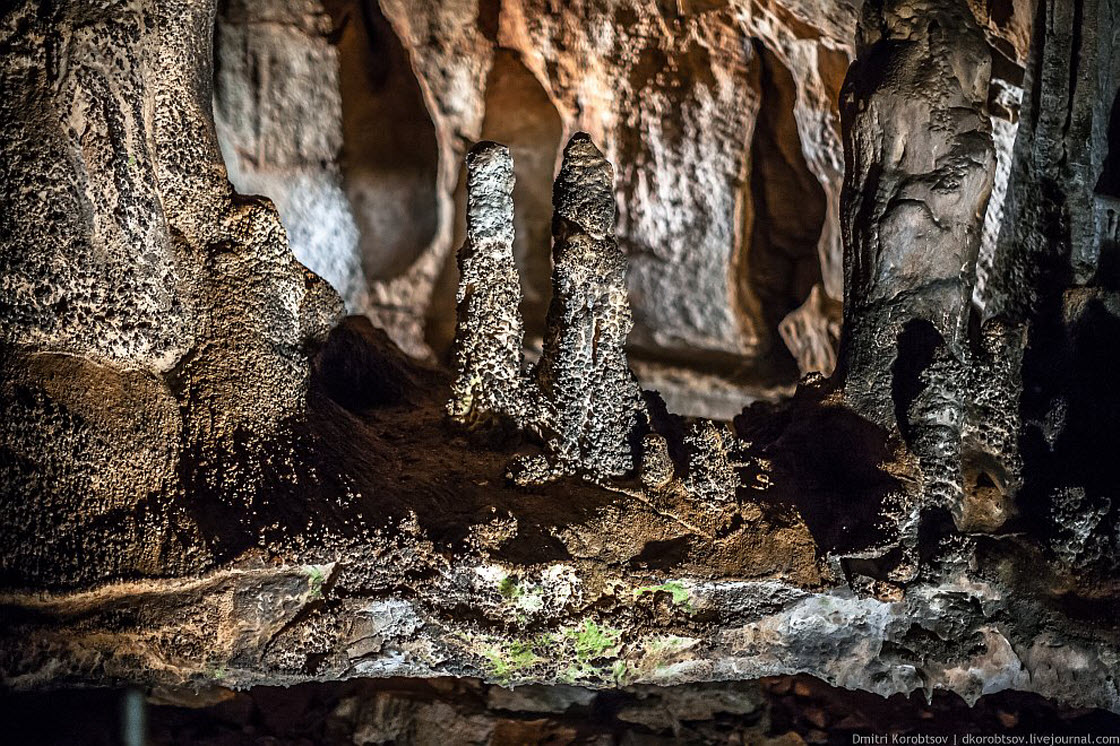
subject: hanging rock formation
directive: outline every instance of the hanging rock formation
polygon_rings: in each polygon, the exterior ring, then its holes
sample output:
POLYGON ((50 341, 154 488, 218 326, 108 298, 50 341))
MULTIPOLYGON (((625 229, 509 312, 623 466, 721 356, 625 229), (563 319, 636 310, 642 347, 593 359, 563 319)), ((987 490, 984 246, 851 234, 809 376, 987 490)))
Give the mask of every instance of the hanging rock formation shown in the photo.
POLYGON ((477 426, 495 418, 504 418, 518 425, 523 424, 528 414, 522 365, 523 326, 519 308, 522 295, 513 255, 514 221, 513 189, 514 185, 513 163, 507 147, 491 142, 483 142, 476 145, 467 156, 467 240, 458 253, 460 279, 457 297, 457 329, 454 354, 457 372, 448 409, 452 418, 463 425, 477 426))

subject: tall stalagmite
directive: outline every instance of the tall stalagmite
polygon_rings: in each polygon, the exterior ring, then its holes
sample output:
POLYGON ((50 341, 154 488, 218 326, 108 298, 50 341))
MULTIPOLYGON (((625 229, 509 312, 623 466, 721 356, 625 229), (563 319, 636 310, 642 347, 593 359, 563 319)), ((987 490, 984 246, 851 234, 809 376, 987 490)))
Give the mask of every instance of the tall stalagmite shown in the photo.
POLYGON ((548 315, 543 353, 535 374, 544 401, 538 426, 545 439, 551 471, 557 474, 581 472, 601 477, 620 476, 634 469, 634 441, 645 410, 640 389, 626 362, 625 344, 632 325, 626 282, 626 260, 614 235, 616 211, 612 167, 586 133, 576 133, 565 148, 561 168, 554 187, 553 250, 553 295, 548 315))
POLYGON ((513 162, 507 147, 489 141, 478 143, 467 156, 467 238, 458 255, 460 277, 457 295, 457 328, 455 342, 456 377, 447 410, 454 420, 468 426, 479 426, 500 417, 521 424, 526 415, 522 366, 523 325, 519 309, 522 294, 513 254, 514 228, 513 186, 514 182, 513 162))

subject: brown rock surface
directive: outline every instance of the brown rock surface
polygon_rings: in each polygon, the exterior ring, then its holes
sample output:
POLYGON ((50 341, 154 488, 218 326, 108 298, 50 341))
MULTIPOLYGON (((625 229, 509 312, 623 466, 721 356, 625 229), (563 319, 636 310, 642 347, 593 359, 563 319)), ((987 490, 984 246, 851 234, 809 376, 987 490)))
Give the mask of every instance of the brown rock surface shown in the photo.
MULTIPOLYGON (((866 2, 845 108, 848 157, 843 209, 846 322, 838 375, 793 388, 795 360, 772 342, 784 318, 804 369, 826 365, 838 282, 835 93, 856 31, 848 4, 636 1, 224 4, 214 71, 212 3, 71 1, 16 4, 0 13, 0 168, 0 680, 11 689, 137 683, 173 700, 188 691, 362 677, 450 676, 608 688, 746 679, 810 671, 834 684, 886 695, 947 688, 969 701, 1011 687, 1118 711, 1115 611, 1120 534, 1115 488, 1117 183, 1115 0, 1041 3, 1029 55, 1022 12, 999 3, 866 2), (435 299, 456 283, 448 250, 463 235, 463 291, 496 290, 458 321, 487 364, 463 367, 456 400, 505 411, 514 380, 531 391, 527 420, 490 441, 448 425, 449 372, 405 355, 371 317, 420 357, 448 330, 435 299), (727 424, 685 419, 630 374, 628 356, 680 388, 666 398, 721 411, 769 394, 727 424), (1016 117, 1009 92, 1024 61, 1024 116, 1014 151, 996 157, 990 121, 1016 117), (511 137, 521 170, 498 145, 461 181, 458 160, 480 130, 511 137), (283 209, 231 189, 211 119, 212 78, 230 174, 276 192, 283 209), (339 297, 293 258, 288 236, 302 256, 335 274, 357 314, 339 321, 339 297), (557 166, 551 255, 540 217, 557 166), (546 467, 515 485, 506 476, 510 461, 546 467), (1007 172, 1000 211, 985 208, 986 190, 1007 172), (529 350, 522 351, 518 313, 550 313, 525 322, 529 350), (984 244, 990 282, 976 283, 984 244)), ((751 696, 696 697, 686 691, 618 708, 648 730, 674 730, 692 713, 753 712, 751 696)), ((544 717, 488 719, 433 703, 433 717, 455 717, 469 738, 517 741, 550 732, 544 717)), ((396 737, 416 711, 386 697, 389 718, 343 717, 374 738, 396 737)), ((807 738, 836 722, 821 701, 802 702, 807 738)), ((813 698, 804 680, 779 695, 813 698)))

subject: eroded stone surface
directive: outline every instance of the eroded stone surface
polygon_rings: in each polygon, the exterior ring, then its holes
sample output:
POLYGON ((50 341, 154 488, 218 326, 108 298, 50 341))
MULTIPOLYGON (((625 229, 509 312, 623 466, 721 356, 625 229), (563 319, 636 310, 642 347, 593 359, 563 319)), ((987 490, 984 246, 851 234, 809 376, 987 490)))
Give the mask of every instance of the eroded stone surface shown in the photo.
MULTIPOLYGON (((0 322, 0 529, 4 543, 0 676, 10 688, 134 682, 175 692, 363 676, 482 676, 496 683, 542 682, 601 687, 738 679, 798 671, 883 694, 945 688, 969 699, 1012 687, 1119 711, 1113 589, 1120 537, 1114 491, 1115 333, 1120 307, 1114 288, 1116 161, 1107 145, 1116 85, 1109 2, 1044 4, 1025 90, 1032 97, 1007 186, 1006 217, 980 319, 969 306, 992 158, 985 65, 1001 31, 990 10, 947 2, 868 3, 848 107, 851 159, 845 204, 848 344, 836 379, 809 378, 788 401, 755 404, 726 426, 683 420, 631 377, 624 348, 631 325, 623 227, 653 224, 670 249, 661 281, 697 267, 683 294, 728 278, 706 231, 726 232, 727 183, 743 188, 742 153, 776 143, 751 178, 752 205, 773 203, 768 175, 832 204, 829 116, 811 117, 827 98, 788 81, 835 74, 847 53, 837 40, 854 16, 840 4, 810 23, 808 6, 593 4, 562 10, 508 2, 475 18, 472 4, 385 4, 384 16, 331 15, 397 40, 412 54, 385 91, 422 93, 439 143, 436 207, 417 201, 422 221, 394 225, 423 239, 375 265, 382 299, 427 294, 441 274, 457 152, 480 112, 475 83, 532 74, 565 123, 583 119, 611 154, 628 153, 617 193, 610 164, 584 134, 571 139, 555 188, 553 307, 535 374, 521 372, 512 165, 499 145, 477 151, 467 186, 463 290, 494 289, 481 314, 464 313, 463 338, 495 365, 469 367, 454 400, 505 411, 522 384, 532 405, 517 438, 483 444, 447 423, 448 372, 412 362, 363 316, 334 323, 339 299, 294 261, 283 226, 268 200, 234 194, 226 180, 208 113, 212 6, 174 2, 95 8, 76 2, 19 6, 3 16, 4 139, 0 322), (499 75, 486 72, 496 38, 522 54, 499 75), (741 98, 754 75, 762 92, 754 133, 741 98), (717 171, 711 194, 687 192, 688 177, 717 171), (742 30, 759 31, 769 52, 742 46, 742 30), (1059 156, 1086 134, 1087 151, 1071 161, 1059 156), (527 470, 511 485, 506 468, 516 458, 527 470), (704 249, 681 259, 693 232, 704 249), (470 266, 490 256, 503 271, 470 266)), ((833 293, 836 242, 816 203, 818 277, 734 277, 732 297, 763 287, 794 304, 793 287, 833 293)), ((788 225, 750 227, 774 249, 758 267, 816 266, 788 225)), ((660 729, 694 700, 626 708, 626 721, 660 729)), ((263 15, 251 24, 311 22, 310 48, 321 49, 322 18, 311 2, 306 13, 263 15)), ((693 332, 734 305, 723 298, 694 319, 693 332)), ((330 132, 296 143, 321 156, 334 145, 330 132)), ((489 738, 489 722, 466 718, 465 730, 489 738)), ((691 336, 667 357, 699 351, 691 336)), ((633 305, 672 302, 672 292, 633 305)), ((1013 43, 1004 62, 1025 59, 1013 43)))
POLYGON ((460 281, 457 296, 458 320, 454 355, 457 371, 448 410, 451 417, 462 424, 475 425, 497 418, 504 418, 518 424, 523 423, 529 415, 525 376, 522 369, 523 326, 520 313, 521 291, 513 254, 514 229, 513 164, 508 149, 495 143, 484 142, 474 146, 468 156, 467 241, 458 253, 460 281))
POLYGON ((614 237, 615 210, 613 169, 586 134, 579 133, 568 142, 554 190, 553 248, 553 291, 543 352, 534 374, 544 405, 536 426, 545 439, 550 468, 561 474, 575 470, 606 477, 621 476, 634 468, 634 444, 645 413, 638 383, 627 366, 625 347, 632 323, 626 288, 626 259, 614 237))
POLYGON ((4 457, 0 463, 4 542, 3 574, 10 581, 88 582, 117 574, 176 572, 202 568, 221 549, 199 534, 202 504, 243 513, 276 473, 294 468, 283 447, 288 420, 300 416, 309 379, 306 345, 323 338, 340 310, 335 292, 294 260, 271 202, 235 195, 227 183, 209 112, 213 4, 167 2, 148 9, 126 2, 98 9, 76 1, 50 9, 23 2, 3 17, 5 101, 0 106, 3 129, 4 205, 0 243, 0 355, 4 360, 4 457), (54 567, 43 555, 55 551, 72 560, 54 567))

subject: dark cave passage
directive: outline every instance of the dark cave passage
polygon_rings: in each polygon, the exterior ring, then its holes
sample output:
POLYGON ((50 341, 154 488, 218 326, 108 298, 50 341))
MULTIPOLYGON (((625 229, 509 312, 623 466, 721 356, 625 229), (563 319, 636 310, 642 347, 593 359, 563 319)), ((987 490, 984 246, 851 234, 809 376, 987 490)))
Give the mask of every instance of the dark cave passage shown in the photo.
POLYGON ((825 222, 827 196, 806 162, 794 110, 797 82, 776 54, 757 41, 754 46, 760 68, 761 101, 750 151, 749 191, 752 208, 750 236, 741 243, 748 256, 740 265, 747 272, 746 285, 757 303, 766 333, 774 343, 771 347, 772 354, 788 357, 778 338, 777 329, 782 319, 807 299, 814 285, 821 282, 822 275, 817 245, 825 222))

